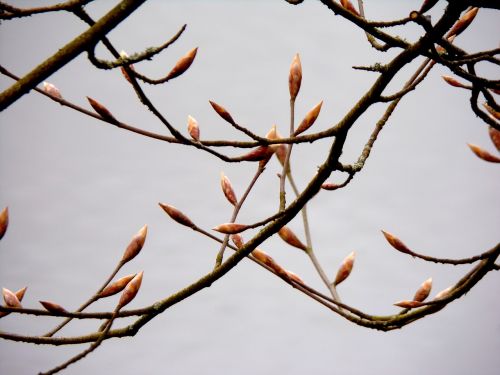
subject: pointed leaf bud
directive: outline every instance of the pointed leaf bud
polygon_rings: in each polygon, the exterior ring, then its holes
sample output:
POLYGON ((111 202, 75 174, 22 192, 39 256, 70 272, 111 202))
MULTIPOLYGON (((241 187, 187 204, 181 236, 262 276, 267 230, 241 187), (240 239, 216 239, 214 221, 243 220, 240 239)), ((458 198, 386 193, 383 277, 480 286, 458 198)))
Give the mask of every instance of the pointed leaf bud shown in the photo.
POLYGON ((87 99, 92 107, 95 111, 97 113, 105 120, 115 124, 118 123, 117 119, 113 116, 111 112, 99 102, 89 97, 87 97, 87 99))
POLYGON ((285 226, 278 231, 278 235, 282 238, 281 239, 290 245, 304 251, 307 251, 307 246, 301 242, 297 236, 296 236, 292 230, 285 226))
POLYGON ((25 293, 27 289, 27 287, 25 287, 15 292, 15 294, 20 302, 23 300, 25 293))
POLYGON ((52 313, 67 313, 67 310, 62 307, 61 305, 48 301, 39 301, 40 304, 48 311, 52 313))
POLYGON ((408 309, 420 307, 423 305, 422 302, 416 301, 403 300, 396 303, 394 303, 394 305, 400 307, 408 309))
POLYGON ((312 126, 316 120, 319 115, 323 101, 319 103, 307 113, 305 117, 294 132, 294 136, 296 136, 300 134, 312 126))
POLYGON ((470 25, 477 14, 479 9, 480 8, 474 7, 468 11, 459 19, 448 33, 447 36, 457 35, 455 36, 457 36, 461 33, 470 25))
POLYGON ((424 281, 416 292, 413 298, 414 301, 423 302, 429 295, 432 288, 432 278, 428 278, 428 279, 424 281))
POLYGON ((285 163, 287 151, 287 146, 284 144, 279 144, 279 147, 275 150, 276 156, 281 164, 282 165, 286 164, 285 163))
POLYGON ((52 84, 47 82, 43 82, 43 91, 48 94, 54 97, 59 99, 63 99, 63 98, 58 88, 52 84))
MULTIPOLYGON (((124 67, 125 66, 120 66, 120 69, 122 74, 126 80, 130 83, 132 83, 132 80, 124 67)), ((127 59, 129 57, 127 53, 126 52, 122 50, 120 53, 120 57, 123 59, 127 59)), ((134 66, 131 64, 127 66, 129 67, 128 68, 133 71, 135 70, 134 66)))
MULTIPOLYGON (((437 51, 439 55, 444 55, 442 54, 446 53, 446 49, 439 45, 436 46, 436 51, 437 51)), ((457 36, 453 35, 449 37, 445 39, 447 39, 449 43, 453 43, 456 37, 457 36)))
POLYGON ((468 86, 460 82, 451 76, 443 75, 442 78, 450 85, 454 87, 463 88, 469 88, 468 86))
POLYGON ((321 188, 325 190, 329 190, 330 191, 335 190, 339 188, 339 186, 338 184, 330 183, 325 183, 323 184, 322 184, 321 188))
POLYGON ((5 302, 8 307, 18 308, 22 308, 22 306, 18 298, 15 293, 6 288, 2 288, 2 292, 3 296, 5 302))
POLYGON ((137 294, 141 285, 143 276, 143 270, 134 276, 134 277, 126 286, 121 296, 116 309, 119 310, 133 300, 137 294))
POLYGON ((500 163, 500 158, 492 154, 476 145, 472 144, 468 144, 469 147, 473 152, 476 156, 485 161, 491 162, 494 163, 500 163))
POLYGON ((352 13, 358 16, 360 16, 359 12, 357 10, 349 0, 340 0, 341 5, 346 9, 352 13))
POLYGON ((420 10, 419 8, 419 13, 424 13, 431 9, 438 1, 439 0, 424 0, 422 4, 420 10))
POLYGON ((295 100, 299 92, 301 84, 302 76, 302 69, 299 54, 296 54, 293 59, 291 65, 289 75, 289 88, 290 96, 291 100, 295 100))
POLYGON ((198 48, 193 48, 195 49, 190 50, 187 54, 180 58, 173 68, 172 69, 168 74, 165 79, 168 80, 175 78, 179 76, 185 72, 191 65, 195 58, 197 51, 198 48))
POLYGON ((236 196, 232 187, 232 185, 228 177, 223 174, 223 172, 222 171, 220 176, 221 180, 221 187, 224 194, 227 199, 233 206, 237 206, 237 200, 236 196))
POLYGON ((234 234, 239 233, 249 228, 249 226, 248 225, 233 223, 225 223, 212 228, 214 230, 224 234, 234 234))
POLYGON ((144 225, 132 239, 126 249, 123 255, 121 262, 125 263, 129 261, 135 257, 141 250, 145 242, 147 234, 147 225, 144 225))
POLYGON ((287 271, 278 264, 277 264, 273 258, 263 251, 259 249, 254 249, 251 253, 253 257, 273 270, 276 274, 281 276, 289 281, 290 277, 287 271))
POLYGON ((490 126, 489 129, 489 135, 491 140, 499 152, 500 152, 500 131, 490 126))
POLYGON ((102 298, 110 296, 118 293, 123 290, 126 286, 136 275, 137 274, 131 274, 121 278, 105 287, 99 294, 99 298, 102 298))
POLYGON ((212 101, 209 101, 209 102, 218 115, 224 119, 226 121, 231 124, 234 124, 235 122, 234 120, 228 111, 223 107, 216 103, 212 101))
POLYGON ((496 110, 492 107, 486 103, 483 103, 484 108, 486 109, 491 116, 497 120, 500 120, 500 112, 496 110))
POLYGON ((8 207, 5 207, 0 213, 0 239, 2 239, 6 232, 8 227, 9 220, 9 216, 8 207))
POLYGON ((285 270, 285 271, 290 279, 296 282, 301 284, 305 284, 305 283, 298 275, 291 271, 287 270, 285 270))
POLYGON ((355 252, 353 251, 344 259, 336 275, 336 277, 333 283, 334 286, 336 286, 346 279, 350 274, 353 268, 353 266, 355 258, 355 252))
POLYGON ((191 116, 189 114, 188 116, 188 131, 190 135, 195 141, 199 141, 200 133, 200 132, 197 120, 191 116))
POLYGON ((382 230, 382 232, 386 239, 392 247, 399 251, 413 256, 414 252, 409 249, 400 239, 388 232, 382 230))
POLYGON ((193 228, 195 227, 195 225, 189 218, 176 208, 173 206, 161 203, 159 203, 160 206, 172 219, 180 224, 193 228))
POLYGON ((234 244, 238 249, 242 248, 244 244, 243 237, 239 234, 233 234, 232 236, 231 234, 231 239, 234 244))
POLYGON ((243 155, 239 157, 240 160, 245 161, 265 161, 269 160, 272 155, 274 154, 274 151, 272 147, 266 146, 260 146, 252 150, 246 154, 243 155))
POLYGON ((444 299, 445 298, 449 295, 453 288, 454 287, 449 287, 436 294, 436 297, 435 295, 434 300, 444 299))

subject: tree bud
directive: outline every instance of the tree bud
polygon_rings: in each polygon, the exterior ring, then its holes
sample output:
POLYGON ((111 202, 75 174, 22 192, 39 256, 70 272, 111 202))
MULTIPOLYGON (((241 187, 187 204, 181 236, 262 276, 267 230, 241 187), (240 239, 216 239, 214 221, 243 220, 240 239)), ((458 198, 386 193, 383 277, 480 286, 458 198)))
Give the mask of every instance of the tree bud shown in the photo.
POLYGON ((413 298, 414 301, 423 302, 429 295, 432 288, 432 278, 428 278, 428 279, 424 281, 416 292, 413 298))
POLYGON ((0 239, 2 239, 6 232, 8 227, 9 220, 9 216, 8 207, 5 207, 0 213, 0 239))
POLYGON ((302 77, 302 69, 299 54, 296 54, 293 59, 290 69, 289 76, 289 88, 290 96, 291 100, 295 100, 297 96, 300 89, 302 77))
POLYGON ((489 135, 491 140, 499 152, 500 152, 500 131, 490 126, 489 129, 489 135))
POLYGON ((436 297, 435 295, 434 300, 437 300, 445 298, 449 295, 453 288, 454 287, 449 287, 436 294, 436 297))
POLYGON ((323 183, 321 187, 322 189, 331 191, 339 188, 339 186, 338 184, 330 183, 323 183))
POLYGON ((316 120, 319 115, 323 102, 322 100, 320 103, 319 103, 307 113, 305 117, 294 132, 294 136, 296 136, 300 134, 312 126, 316 120))
POLYGON ((424 0, 422 4, 420 10, 419 8, 419 13, 424 13, 431 9, 438 1, 439 0, 424 0))
POLYGON ((191 116, 188 115, 188 131, 190 135, 195 141, 199 141, 200 133, 200 132, 197 120, 191 116))
POLYGON ((459 19, 448 33, 447 36, 451 36, 453 35, 457 36, 461 33, 470 25, 477 14, 479 9, 480 8, 474 7, 468 11, 459 19))
POLYGON ((442 78, 450 85, 454 87, 463 88, 467 88, 469 87, 465 85, 460 82, 454 78, 450 76, 446 75, 443 75, 442 78))
POLYGON ((190 50, 187 54, 180 58, 173 68, 172 69, 168 74, 165 79, 168 80, 175 78, 179 76, 185 72, 191 65, 195 58, 197 51, 198 48, 193 48, 195 49, 190 50))
POLYGON ((233 234, 232 236, 231 234, 231 239, 234 244, 238 250, 239 249, 242 248, 244 244, 243 237, 239 234, 233 234))
POLYGON ((357 10, 349 0, 340 0, 341 5, 347 10, 354 14, 358 16, 360 16, 359 12, 357 10))
POLYGON ((336 277, 333 283, 334 286, 336 286, 346 279, 350 274, 353 268, 353 266, 355 258, 355 252, 353 251, 344 259, 336 275, 336 277))
POLYGON ((143 276, 143 270, 134 276, 134 277, 126 286, 121 296, 116 309, 119 310, 133 300, 137 294, 141 285, 143 276))
POLYGON ((492 117, 497 120, 500 120, 500 112, 496 110, 485 102, 486 103, 483 103, 484 108, 485 108, 492 117))
POLYGON ((287 270, 285 270, 285 271, 290 279, 296 282, 301 284, 305 284, 305 283, 298 275, 291 271, 287 270))
POLYGON ((145 242, 147 234, 147 225, 144 225, 139 231, 132 239, 126 249, 124 253, 121 262, 125 263, 129 261, 135 257, 141 250, 145 242))
POLYGON ((59 99, 63 99, 63 98, 58 88, 52 84, 47 82, 43 82, 43 91, 48 94, 54 97, 59 99))
POLYGON ((97 101, 89 97, 87 97, 87 99, 92 107, 95 111, 97 113, 105 120, 115 124, 119 122, 118 121, 107 108, 97 101))
POLYGON ((404 308, 409 309, 420 307, 422 306, 422 302, 416 301, 403 300, 393 304, 393 305, 404 308))
POLYGON ((106 286, 99 294, 99 298, 102 298, 110 296, 118 293, 123 290, 126 286, 136 275, 137 274, 132 274, 123 277, 112 283, 106 286))
POLYGON ((231 183, 227 176, 225 176, 222 171, 221 174, 221 180, 220 178, 221 183, 221 187, 224 194, 227 199, 233 206, 237 206, 237 199, 231 183))
POLYGON ((238 158, 243 161, 268 161, 273 154, 274 154, 274 150, 272 147, 266 146, 260 146, 255 149, 252 150, 246 154, 245 154, 238 158))
POLYGON ((397 250, 404 253, 414 256, 414 252, 409 249, 401 240, 390 233, 383 230, 382 231, 382 232, 386 239, 390 244, 393 247, 397 250))
POLYGON ((22 308, 22 306, 19 299, 16 295, 16 294, 6 288, 2 288, 2 292, 3 296, 5 302, 8 307, 18 308, 22 308))
POLYGON ((500 158, 492 154, 476 145, 472 144, 468 144, 469 147, 473 152, 476 156, 485 161, 491 162, 494 163, 500 163, 500 158))
POLYGON ((307 251, 307 246, 301 242, 291 229, 287 228, 289 227, 284 226, 278 231, 278 235, 282 238, 281 239, 290 245, 304 251, 307 251))
POLYGON ((233 223, 227 223, 216 226, 212 229, 214 230, 224 234, 235 234, 243 231, 249 228, 249 226, 248 225, 233 223))
POLYGON ((235 122, 229 112, 223 107, 212 101, 209 101, 209 102, 218 115, 224 119, 226 121, 231 124, 235 124, 235 122))
POLYGON ((187 226, 191 228, 195 227, 195 225, 189 218, 176 208, 173 206, 161 203, 159 203, 160 207, 175 221, 183 225, 187 226))
POLYGON ((48 311, 52 313, 67 313, 67 310, 62 307, 61 305, 48 301, 39 301, 40 304, 48 311))

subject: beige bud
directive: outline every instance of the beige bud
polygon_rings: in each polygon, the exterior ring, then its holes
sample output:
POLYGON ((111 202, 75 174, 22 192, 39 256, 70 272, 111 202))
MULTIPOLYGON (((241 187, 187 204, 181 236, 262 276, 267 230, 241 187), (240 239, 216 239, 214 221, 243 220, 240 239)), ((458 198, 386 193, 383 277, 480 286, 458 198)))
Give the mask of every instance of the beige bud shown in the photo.
POLYGON ((436 297, 435 295, 434 300, 437 300, 445 298, 449 295, 453 288, 454 287, 449 287, 436 294, 436 297))
POLYGON ((320 103, 319 103, 308 112, 305 117, 294 132, 294 136, 296 136, 307 130, 309 128, 314 124, 316 120, 319 115, 323 102, 322 100, 320 103))
POLYGON ((144 225, 132 239, 126 249, 124 253, 121 262, 125 263, 129 261, 139 254, 144 245, 146 239, 147 233, 147 225, 144 225))
POLYGON ((400 239, 390 233, 383 230, 382 231, 382 232, 386 239, 390 244, 394 248, 399 251, 407 254, 414 255, 414 252, 409 249, 400 239))
POLYGON ((97 113, 105 120, 115 124, 119 122, 118 121, 107 108, 97 101, 92 98, 88 97, 87 98, 87 99, 92 107, 95 111, 97 113))
POLYGON ((471 24, 478 12, 479 8, 475 7, 468 11, 459 19, 448 33, 447 36, 453 36, 453 35, 457 36, 461 33, 471 24))
POLYGON ((499 152, 500 152, 500 131, 490 126, 489 129, 489 135, 491 140, 499 152))
POLYGON ((357 10, 349 0, 340 0, 341 4, 345 9, 358 16, 360 16, 359 12, 357 10))
POLYGON ((209 101, 209 102, 218 115, 224 119, 226 121, 231 124, 235 124, 235 122, 229 112, 223 107, 216 103, 212 101, 209 101))
POLYGON ((15 292, 15 294, 20 302, 23 300, 25 293, 27 289, 27 287, 24 287, 19 290, 15 292))
POLYGON ((221 172, 220 178, 221 186, 223 192, 228 201, 234 206, 238 205, 237 204, 237 199, 231 183, 228 177, 223 174, 225 173, 221 172))
POLYGON ((110 296, 118 293, 123 290, 126 286, 136 275, 137 274, 131 274, 126 276, 125 276, 110 284, 105 287, 99 294, 99 298, 102 298, 110 296))
POLYGON ((350 274, 353 268, 353 266, 355 258, 355 252, 353 251, 344 259, 340 267, 339 268, 334 281, 332 285, 336 286, 346 279, 350 274))
POLYGON ((22 308, 22 306, 19 299, 16 295, 16 294, 6 288, 2 288, 2 292, 3 296, 5 302, 8 307, 18 308, 22 308))
POLYGON ((486 109, 491 116, 497 120, 500 120, 500 112, 496 110, 485 102, 486 103, 483 103, 484 108, 486 109))
POLYGON ((233 223, 227 223, 216 226, 212 229, 214 230, 224 234, 234 234, 239 233, 249 228, 249 226, 248 225, 233 223))
POLYGON ((168 80, 175 78, 181 75, 182 74, 190 67, 194 60, 196 55, 197 51, 198 48, 193 48, 195 49, 190 50, 187 54, 180 58, 173 68, 172 69, 168 74, 165 79, 168 80))
POLYGON ((467 88, 469 87, 465 85, 460 82, 454 78, 450 76, 446 75, 443 75, 442 78, 450 85, 454 87, 463 88, 467 88))
POLYGON ((9 216, 8 207, 5 207, 0 213, 0 239, 2 239, 6 232, 8 227, 9 220, 9 216))
POLYGON ((305 284, 305 283, 298 275, 291 271, 287 270, 285 270, 289 278, 294 281, 301 284, 305 284))
POLYGON ((161 203, 159 203, 160 207, 175 221, 183 225, 187 226, 191 228, 195 227, 195 225, 189 218, 176 208, 173 206, 161 203))
POLYGON ((232 236, 231 234, 231 239, 235 246, 239 249, 243 247, 244 245, 243 237, 239 234, 233 234, 232 236))
POLYGON ((43 82, 43 91, 48 94, 54 97, 59 99, 63 99, 62 95, 61 95, 60 91, 57 87, 52 84, 47 82, 43 82))
POLYGON ((134 277, 126 286, 121 296, 116 309, 118 310, 125 306, 133 300, 137 294, 141 285, 143 276, 143 270, 134 276, 134 277))
POLYGON ((290 245, 304 251, 307 251, 307 246, 300 241, 299 239, 292 230, 285 226, 278 231, 278 235, 279 235, 281 239, 290 245))
POLYGON ((325 183, 323 184, 322 184, 321 188, 325 190, 329 190, 330 191, 335 190, 339 188, 339 186, 338 184, 330 183, 325 183))
POLYGON ((290 96, 291 100, 295 100, 299 92, 301 84, 302 76, 302 69, 299 54, 296 54, 293 59, 291 65, 289 75, 289 88, 290 96))
POLYGON ((472 144, 468 144, 469 147, 476 156, 485 161, 486 161, 494 163, 500 163, 500 158, 492 154, 476 145, 472 144))
POLYGON ((191 116, 189 114, 188 116, 188 131, 190 135, 195 141, 199 141, 200 136, 200 132, 197 120, 191 116))
POLYGON ((404 308, 409 309, 420 307, 422 306, 422 302, 416 301, 403 300, 395 303, 393 304, 396 306, 404 308))
POLYGON ((67 310, 65 309, 60 305, 53 302, 47 301, 39 301, 40 304, 48 311, 52 313, 67 313, 67 310))
POLYGON ((428 279, 424 281, 416 292, 413 298, 414 301, 423 302, 429 295, 432 288, 432 278, 428 278, 428 279))

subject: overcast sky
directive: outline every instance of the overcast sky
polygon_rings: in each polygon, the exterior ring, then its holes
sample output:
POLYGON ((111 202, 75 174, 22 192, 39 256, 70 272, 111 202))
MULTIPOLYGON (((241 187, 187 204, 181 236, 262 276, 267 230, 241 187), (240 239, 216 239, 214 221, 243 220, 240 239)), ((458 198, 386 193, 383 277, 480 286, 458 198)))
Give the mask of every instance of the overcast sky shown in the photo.
MULTIPOLYGON (((148 305, 195 281, 211 269, 219 246, 172 222, 156 205, 160 201, 177 206, 206 230, 229 220, 232 210, 220 191, 219 174, 223 170, 241 196, 256 166, 250 164, 227 165, 208 154, 131 134, 60 106, 32 92, 0 114, 0 207, 9 206, 11 218, 8 232, 0 244, 0 286, 15 290, 28 285, 25 307, 38 307, 38 300, 51 300, 73 310, 93 293, 112 270, 132 235, 147 222, 150 234, 141 255, 122 270, 121 276, 144 269, 144 283, 131 309, 148 305)), ((212 287, 173 307, 141 330, 136 337, 105 342, 94 354, 68 369, 67 374, 111 373, 130 374, 305 374, 496 374, 500 366, 499 275, 489 274, 467 295, 439 313, 396 332, 381 333, 356 326, 298 293, 249 261, 244 261, 212 287)), ((405 98, 383 131, 363 172, 343 191, 320 193, 308 206, 316 253, 331 277, 344 257, 353 250, 358 254, 352 276, 338 289, 345 302, 372 314, 396 314, 394 302, 412 297, 419 284, 432 275, 435 293, 455 283, 470 267, 449 267, 427 264, 392 251, 379 231, 385 229, 398 235, 411 247, 434 256, 460 258, 485 251, 497 243, 500 224, 499 168, 476 158, 465 145, 472 142, 494 152, 485 127, 469 110, 467 92, 447 86, 439 76, 451 73, 437 66, 418 90, 405 98)), ((187 30, 178 42, 151 62, 136 65, 137 69, 153 77, 161 77, 191 48, 200 47, 190 71, 162 87, 146 87, 146 91, 172 124, 185 134, 188 114, 198 119, 203 139, 244 139, 213 112, 207 100, 213 100, 229 109, 235 119, 263 136, 274 123, 283 134, 288 126, 288 70, 294 54, 300 52, 303 70, 302 88, 296 103, 298 119, 321 100, 325 101, 314 130, 326 129, 340 120, 376 78, 372 73, 355 71, 350 67, 388 61, 395 53, 381 54, 368 46, 364 34, 314 0, 295 7, 279 0, 243 1, 149 1, 109 35, 116 47, 131 53, 166 41, 186 22, 187 30)), ((139 103, 119 71, 97 71, 82 55, 48 79, 59 88, 65 98, 87 108, 86 95, 104 103, 120 121, 167 135, 167 130, 139 103)), ((36 16, 17 21, 3 22, 0 28, 1 65, 22 76, 86 28, 82 22, 68 14, 36 16)), ((44 347, 0 341, 0 374, 30 374, 53 367, 85 347, 44 347)), ((241 222, 256 221, 274 212, 278 204, 278 162, 272 160, 241 213, 241 222)), ((497 13, 482 10, 468 32, 455 42, 471 52, 497 47, 500 30, 497 13)), ((261 246, 283 266, 299 274, 310 286, 324 288, 305 256, 273 237, 261 246)), ((302 189, 326 156, 328 141, 296 147, 292 162, 298 184, 302 189)), ((364 115, 352 130, 341 160, 346 164, 356 160, 383 108, 378 106, 364 115)), ((366 13, 373 19, 401 18, 417 7, 415 1, 366 1, 366 13)), ((0 329, 32 335, 42 334, 55 324, 57 320, 12 316, 0 319, 0 329)), ((95 322, 71 325, 61 333, 75 336, 95 329, 95 322)), ((102 0, 88 9, 96 19, 116 3, 102 0)), ((405 69, 390 88, 396 91, 413 72, 405 69)), ((412 42, 420 29, 411 26, 408 31, 396 30, 412 42)), ((498 71, 481 65, 480 72, 498 79, 498 71)), ((112 303, 99 302, 90 311, 112 309, 112 303)), ((302 237, 301 221, 297 218, 289 225, 302 237)), ((442 1, 432 13, 436 21, 446 2, 442 1)), ((2 91, 13 82, 0 77, 2 91)), ((15 1, 22 7, 39 2, 15 1)), ((341 181, 343 176, 333 175, 331 181, 341 181)), ((102 48, 97 49, 102 57, 109 57, 102 48)))

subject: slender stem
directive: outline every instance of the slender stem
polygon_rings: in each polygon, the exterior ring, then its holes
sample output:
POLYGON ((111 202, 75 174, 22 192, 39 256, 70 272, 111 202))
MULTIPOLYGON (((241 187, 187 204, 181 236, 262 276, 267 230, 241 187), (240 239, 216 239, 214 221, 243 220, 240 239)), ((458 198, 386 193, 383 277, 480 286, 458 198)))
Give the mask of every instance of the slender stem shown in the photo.
MULTIPOLYGON (((293 144, 292 143, 288 145, 282 172, 280 178, 280 201, 279 212, 284 211, 286 203, 285 180, 289 169, 290 161, 290 157, 292 149, 293 144)), ((295 103, 295 99, 290 99, 290 137, 292 137, 294 132, 294 121, 295 103)))

